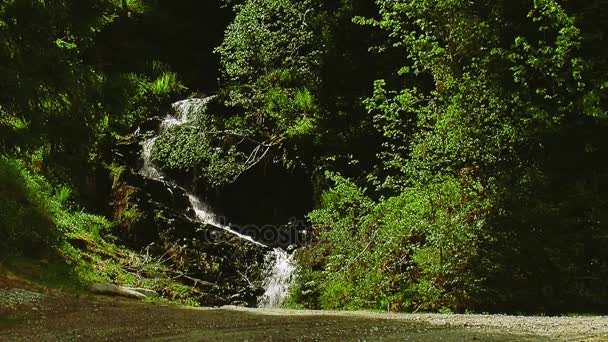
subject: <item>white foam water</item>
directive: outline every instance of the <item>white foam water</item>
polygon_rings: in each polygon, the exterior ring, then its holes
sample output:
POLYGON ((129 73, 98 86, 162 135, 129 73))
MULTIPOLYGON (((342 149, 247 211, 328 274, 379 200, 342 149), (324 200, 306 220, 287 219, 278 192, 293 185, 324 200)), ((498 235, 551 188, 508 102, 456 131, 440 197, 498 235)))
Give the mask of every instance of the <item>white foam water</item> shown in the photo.
POLYGON ((148 178, 160 181, 164 179, 164 175, 155 167, 151 159, 152 151, 154 144, 158 137, 154 137, 143 142, 141 156, 144 162, 142 167, 140 171, 140 174, 148 178))
POLYGON ((265 292, 258 300, 258 307, 263 308, 277 308, 283 305, 289 294, 289 289, 293 281, 293 277, 295 270, 295 266, 293 258, 294 254, 286 251, 280 248, 276 248, 268 253, 265 258, 265 263, 267 267, 265 279, 263 285, 265 292))
POLYGON ((251 237, 247 235, 242 234, 232 229, 228 226, 222 224, 208 206, 206 205, 195 196, 191 194, 188 194, 189 199, 196 216, 198 220, 204 223, 208 224, 226 231, 244 240, 246 240, 261 247, 267 247, 267 246, 255 240, 251 237))
POLYGON ((173 113, 166 116, 160 126, 161 132, 175 126, 179 126, 194 121, 197 115, 204 112, 210 101, 215 97, 211 96, 206 98, 192 98, 176 102, 172 104, 173 113))

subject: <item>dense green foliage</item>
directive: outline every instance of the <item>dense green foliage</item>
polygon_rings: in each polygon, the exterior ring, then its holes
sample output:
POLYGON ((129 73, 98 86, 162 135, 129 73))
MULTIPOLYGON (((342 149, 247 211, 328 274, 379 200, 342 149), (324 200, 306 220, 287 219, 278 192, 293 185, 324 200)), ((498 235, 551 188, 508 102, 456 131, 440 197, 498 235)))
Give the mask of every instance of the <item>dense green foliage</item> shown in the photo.
POLYGON ((235 147, 218 140, 222 137, 212 133, 208 126, 199 122, 193 126, 185 127, 176 127, 162 134, 155 143, 153 151, 153 160, 167 171, 200 173, 210 187, 216 187, 230 183, 244 171, 246 156, 242 153, 237 151, 235 147))
POLYGON ((550 0, 528 3, 415 2, 383 1, 379 3, 381 19, 358 19, 360 23, 381 27, 389 33, 388 44, 402 48, 407 59, 399 72, 407 77, 407 86, 393 91, 381 80, 376 82, 373 95, 365 101, 377 129, 383 134, 384 141, 378 165, 363 182, 373 189, 367 194, 343 179, 323 197, 322 208, 311 213, 319 241, 303 251, 301 285, 294 293, 314 293, 313 298, 300 298, 312 305, 331 308, 377 307, 400 310, 479 309, 487 310, 558 311, 568 308, 600 310, 608 304, 600 289, 605 287, 606 255, 601 246, 605 233, 606 196, 602 184, 606 181, 605 146, 602 137, 606 135, 605 62, 588 55, 594 40, 587 40, 577 24, 586 18, 578 10, 550 0), (373 206, 369 194, 378 201, 373 206))
POLYGON ((145 262, 136 253, 120 246, 125 241, 117 241, 112 233, 127 221, 136 220, 139 213, 134 206, 125 206, 114 211, 109 206, 108 199, 119 175, 128 166, 113 164, 113 147, 152 117, 165 112, 169 103, 183 95, 185 89, 169 62, 173 62, 171 53, 141 56, 130 50, 120 50, 121 38, 134 35, 142 21, 152 21, 160 4, 147 4, 137 1, 93 0, 89 1, 58 1, 17 0, 0 2, 0 179, 0 264, 27 277, 32 258, 42 260, 40 272, 36 271, 32 278, 52 278, 55 286, 78 287, 92 281, 113 281, 119 284, 141 284, 142 278, 133 276, 132 267, 144 268, 149 277, 166 285, 167 294, 174 299, 185 300, 195 291, 167 278, 167 267, 148 258, 145 262), (114 217, 86 214, 82 207, 97 214, 113 212, 114 217), (127 68, 116 60, 132 59, 127 68))
POLYGON ((19 251, 27 251, 35 254, 46 248, 59 235, 54 230, 51 211, 48 207, 52 203, 57 203, 51 200, 48 204, 44 201, 48 197, 54 198, 47 184, 43 183, 40 179, 25 170, 21 164, 15 161, 2 158, 0 162, 1 195, 2 201, 0 218, 3 228, 1 232, 2 249, 3 253, 19 251))
MULTIPOLYGON (((217 97, 204 113, 195 113, 186 124, 162 130, 152 149, 152 162, 182 185, 195 179, 193 187, 210 194, 225 192, 256 211, 256 192, 286 189, 285 180, 310 184, 311 192, 283 195, 276 202, 315 203, 297 211, 284 203, 276 203, 277 217, 310 210, 308 239, 297 252, 298 272, 290 301, 295 306, 338 309, 374 308, 401 311, 488 311, 519 312, 608 311, 608 250, 602 247, 608 235, 608 53, 604 39, 608 24, 604 0, 581 2, 554 0, 515 1, 409 0, 240 0, 210 1, 16 0, 0 3, 0 242, 1 252, 35 254, 62 247, 76 233, 100 237, 110 231, 158 237, 158 229, 149 228, 163 213, 132 198, 143 191, 129 183, 139 165, 115 150, 142 138, 130 133, 154 130, 171 102, 189 94, 217 92, 217 97), (78 212, 83 206, 108 218, 78 212)), ((190 228, 171 226, 172 232, 190 228)))
MULTIPOLYGON (((0 209, 0 223, 2 227, 0 231, 0 257, 3 261, 8 259, 8 263, 35 258, 47 260, 51 259, 66 277, 68 272, 66 265, 55 260, 60 253, 67 263, 78 269, 70 280, 77 282, 67 286, 78 287, 80 281, 104 279, 110 272, 100 260, 92 266, 80 257, 83 253, 70 243, 76 240, 84 240, 91 244, 100 244, 105 247, 109 246, 102 240, 108 234, 111 225, 109 221, 101 217, 84 213, 75 209, 70 199, 71 191, 67 186, 53 186, 43 177, 25 165, 23 161, 0 156, 0 192, 1 196, 0 209)), ((58 281, 59 285, 66 283, 58 281)))
POLYGON ((371 14, 372 4, 356 1, 261 1, 241 1, 235 7, 236 17, 227 29, 224 42, 217 50, 221 57, 223 74, 220 94, 229 109, 228 117, 223 118, 228 127, 240 130, 257 140, 276 143, 276 151, 287 168, 298 167, 307 169, 311 174, 322 170, 318 166, 331 167, 338 163, 342 168, 349 163, 348 155, 356 154, 366 161, 376 152, 369 144, 369 139, 375 140, 375 134, 360 99, 367 95, 373 80, 379 75, 381 70, 369 69, 370 64, 385 62, 383 54, 372 56, 365 45, 378 32, 365 30, 352 22, 353 16, 371 14))
POLYGON ((320 47, 324 42, 321 33, 313 30, 320 26, 315 24, 315 16, 306 10, 312 5, 309 1, 296 2, 287 0, 270 2, 266 1, 249 1, 237 6, 238 14, 235 20, 228 28, 224 42, 218 51, 222 57, 222 62, 226 75, 228 98, 228 105, 242 108, 244 116, 233 118, 234 124, 257 128, 256 130, 270 137, 291 133, 295 134, 300 131, 304 134, 318 115, 314 95, 318 79, 321 55, 320 47))
POLYGON ((303 166, 315 171, 334 170, 352 178, 330 174, 335 185, 320 197, 319 208, 311 213, 313 240, 299 252, 300 275, 291 301, 313 307, 332 308, 381 308, 393 310, 491 310, 518 311, 603 310, 608 303, 602 291, 608 269, 601 245, 606 232, 605 161, 606 109, 606 64, 595 48, 606 20, 593 11, 602 1, 584 5, 556 2, 378 1, 375 14, 366 2, 259 1, 243 1, 219 51, 222 55, 228 103, 238 109, 230 120, 256 133, 283 137, 287 161, 302 158, 303 166), (338 49, 341 62, 348 62, 352 73, 327 72, 338 49), (361 51, 359 44, 376 53, 355 60, 347 58, 361 51), (366 69, 382 60, 383 67, 376 66, 374 89, 366 69), (309 146, 303 144, 292 132, 312 134, 309 146), (312 95, 315 105, 302 105, 302 91, 312 95), (361 115, 357 108, 366 93, 365 105, 368 115, 361 115), (362 33, 348 23, 351 19, 369 31, 362 33), (345 38, 345 31, 359 34, 354 38, 345 38), (355 144, 359 139, 367 142, 364 148, 355 144), (348 97, 350 89, 360 97, 348 97), (294 156, 289 148, 298 145, 294 156))

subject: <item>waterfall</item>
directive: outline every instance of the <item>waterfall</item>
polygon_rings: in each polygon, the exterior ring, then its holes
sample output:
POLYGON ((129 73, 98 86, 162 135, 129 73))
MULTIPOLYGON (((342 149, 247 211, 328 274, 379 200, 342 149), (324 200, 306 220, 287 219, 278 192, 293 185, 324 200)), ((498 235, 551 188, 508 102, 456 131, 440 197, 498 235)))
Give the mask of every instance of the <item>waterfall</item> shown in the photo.
POLYGON ((161 124, 161 132, 175 126, 179 126, 194 121, 194 115, 204 112, 208 104, 215 96, 211 96, 203 99, 196 98, 188 99, 173 103, 172 106, 175 115, 167 115, 161 124))
POLYGON ((142 151, 141 156, 143 160, 143 166, 139 173, 148 178, 160 181, 163 180, 164 176, 154 165, 151 159, 152 150, 157 137, 154 137, 143 142, 142 151))
POLYGON ((258 300, 258 307, 265 308, 276 308, 283 305, 289 293, 289 289, 292 283, 295 267, 293 258, 294 254, 286 251, 280 248, 276 248, 266 255, 265 260, 267 267, 265 279, 263 285, 265 292, 258 300))
MULTIPOLYGON (((160 133, 161 133, 175 126, 178 126, 186 124, 194 120, 194 115, 204 112, 208 104, 215 96, 211 96, 206 98, 200 99, 196 98, 183 100, 172 104, 173 114, 168 114, 163 120, 160 125, 160 133)), ((144 163, 140 171, 140 174, 148 178, 159 181, 163 181, 165 177, 154 165, 151 158, 153 148, 158 136, 155 136, 144 141, 142 145, 142 151, 141 156, 144 163)))
POLYGON ((195 196, 191 194, 188 194, 189 199, 192 206, 194 210, 196 217, 202 222, 224 230, 244 240, 246 240, 261 247, 267 247, 267 246, 255 240, 251 237, 247 235, 242 234, 232 229, 228 226, 224 225, 218 220, 216 215, 212 212, 208 206, 204 204, 195 196))
MULTIPOLYGON (((293 254, 279 248, 275 248, 267 253, 264 260, 265 264, 263 286, 265 290, 264 294, 258 298, 259 307, 267 308, 280 307, 286 300, 295 269, 293 254)), ((143 161, 143 165, 139 173, 143 176, 163 183, 168 187, 180 187, 187 195, 192 209, 198 222, 213 226, 223 230, 241 239, 267 249, 269 247, 255 240, 250 236, 239 233, 223 223, 205 203, 198 197, 175 184, 170 180, 166 179, 165 175, 157 169, 152 160, 152 152, 158 135, 145 140, 142 144, 141 157, 143 161)), ((201 99, 189 99, 177 102, 172 105, 173 113, 166 116, 160 124, 160 134, 174 127, 191 123, 196 119, 195 115, 204 112, 208 103, 214 98, 212 97, 201 99)))
MULTIPOLYGON (((160 131, 161 133, 174 127, 186 124, 191 122, 195 119, 194 115, 202 113, 213 97, 209 97, 202 99, 189 99, 177 102, 171 105, 175 113, 166 116, 160 125, 160 131)), ((186 192, 197 220, 202 223, 211 225, 228 232, 244 240, 248 241, 261 247, 268 247, 249 236, 242 234, 221 223, 209 207, 193 194, 186 192)), ((169 181, 165 180, 165 176, 161 171, 157 169, 152 160, 152 151, 158 136, 145 140, 142 144, 142 148, 141 157, 143 161, 143 165, 140 170, 140 174, 147 178, 162 182, 168 185, 178 187, 177 185, 169 181)))

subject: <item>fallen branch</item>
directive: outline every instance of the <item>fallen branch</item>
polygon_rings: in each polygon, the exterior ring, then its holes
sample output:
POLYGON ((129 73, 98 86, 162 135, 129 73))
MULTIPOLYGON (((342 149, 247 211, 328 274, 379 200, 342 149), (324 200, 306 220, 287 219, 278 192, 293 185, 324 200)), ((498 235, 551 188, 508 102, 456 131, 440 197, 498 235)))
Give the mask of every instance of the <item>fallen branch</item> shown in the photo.
POLYGON ((140 299, 145 299, 151 297, 157 297, 158 293, 152 290, 141 288, 133 288, 117 286, 112 284, 106 283, 98 283, 91 286, 90 290, 95 293, 109 295, 113 295, 131 298, 140 299))

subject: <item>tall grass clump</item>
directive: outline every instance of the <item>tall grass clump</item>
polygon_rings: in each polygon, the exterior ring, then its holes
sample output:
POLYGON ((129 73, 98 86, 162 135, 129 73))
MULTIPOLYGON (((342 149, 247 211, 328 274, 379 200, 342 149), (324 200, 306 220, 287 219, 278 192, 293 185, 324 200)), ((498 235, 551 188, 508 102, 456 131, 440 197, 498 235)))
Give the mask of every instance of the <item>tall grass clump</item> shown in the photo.
POLYGON ((50 207, 46 197, 50 194, 51 190, 47 183, 40 177, 28 171, 21 162, 1 156, 0 158, 0 254, 22 254, 30 256, 35 256, 48 250, 48 246, 52 245, 57 239, 57 232, 50 207))
POLYGON ((10 256, 41 257, 48 254, 72 233, 84 233, 99 237, 110 225, 106 219, 74 210, 69 201, 71 193, 70 188, 63 186, 53 186, 41 175, 28 168, 25 162, 15 158, 0 156, 0 254, 7 254, 3 257, 10 256))

